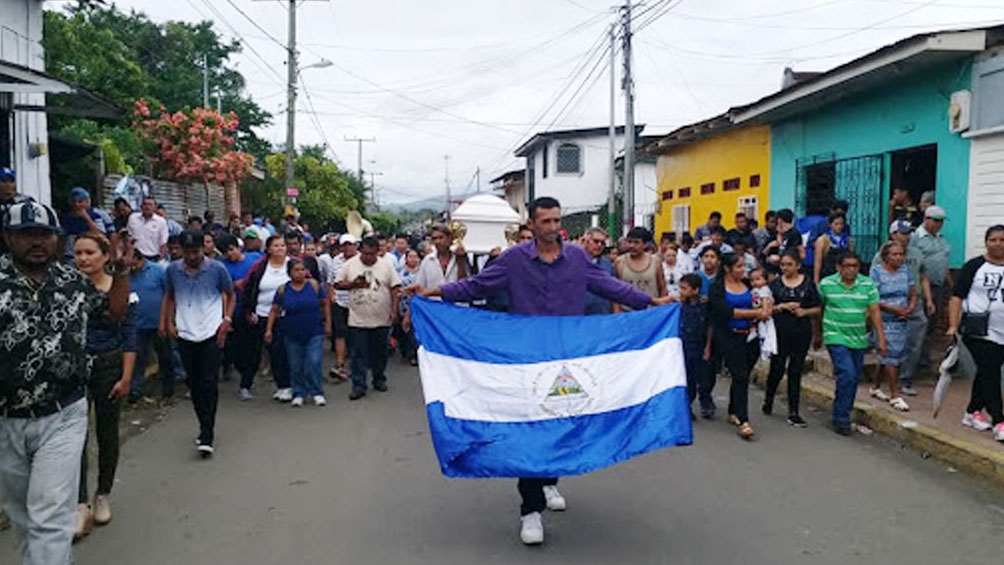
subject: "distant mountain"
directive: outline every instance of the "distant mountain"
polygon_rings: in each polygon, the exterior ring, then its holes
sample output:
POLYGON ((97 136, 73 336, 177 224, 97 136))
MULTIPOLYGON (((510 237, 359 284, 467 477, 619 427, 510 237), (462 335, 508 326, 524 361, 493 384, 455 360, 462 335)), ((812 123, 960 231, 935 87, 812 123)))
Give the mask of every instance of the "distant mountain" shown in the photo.
MULTIPOLYGON (((445 194, 441 196, 428 198, 405 203, 390 203, 381 205, 381 210, 392 213, 396 213, 404 211, 417 211, 425 209, 429 209, 437 211, 443 210, 445 206, 445 194)), ((455 205, 472 196, 478 193, 468 193, 459 195, 452 195, 455 205)))

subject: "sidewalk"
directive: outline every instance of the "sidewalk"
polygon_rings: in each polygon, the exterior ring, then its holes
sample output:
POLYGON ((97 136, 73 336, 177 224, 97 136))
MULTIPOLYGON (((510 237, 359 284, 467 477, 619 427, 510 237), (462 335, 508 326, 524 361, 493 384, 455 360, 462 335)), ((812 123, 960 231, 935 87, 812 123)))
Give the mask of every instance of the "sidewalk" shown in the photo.
MULTIPOLYGON (((958 379, 953 381, 937 419, 932 417, 933 393, 936 379, 927 377, 914 382, 919 396, 905 398, 910 407, 910 412, 898 412, 885 403, 869 396, 875 365, 871 356, 866 362, 866 376, 859 385, 852 420, 857 423, 898 441, 907 447, 946 462, 954 468, 1004 484, 1004 444, 994 441, 990 432, 978 432, 961 424, 961 420, 969 400, 972 380, 958 379)), ((802 401, 827 412, 831 409, 834 392, 832 369, 826 351, 812 351, 809 356, 807 372, 802 381, 802 401)), ((766 364, 760 364, 755 371, 755 382, 762 386, 766 378, 766 364)), ((783 402, 785 382, 782 384, 777 398, 783 402)))

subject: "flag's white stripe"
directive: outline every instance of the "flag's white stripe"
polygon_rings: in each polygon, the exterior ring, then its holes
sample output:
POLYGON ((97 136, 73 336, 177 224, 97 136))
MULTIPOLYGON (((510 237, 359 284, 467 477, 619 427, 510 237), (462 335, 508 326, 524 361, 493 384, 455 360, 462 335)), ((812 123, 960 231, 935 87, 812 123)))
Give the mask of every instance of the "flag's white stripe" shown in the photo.
POLYGON ((502 365, 461 359, 421 350, 419 354, 420 368, 426 403, 443 402, 447 417, 468 420, 494 422, 529 422, 581 415, 604 413, 641 404, 650 398, 673 387, 686 387, 686 376, 681 339, 668 338, 646 349, 539 363, 502 365), (563 367, 567 368, 585 393, 550 396, 551 388, 563 367))

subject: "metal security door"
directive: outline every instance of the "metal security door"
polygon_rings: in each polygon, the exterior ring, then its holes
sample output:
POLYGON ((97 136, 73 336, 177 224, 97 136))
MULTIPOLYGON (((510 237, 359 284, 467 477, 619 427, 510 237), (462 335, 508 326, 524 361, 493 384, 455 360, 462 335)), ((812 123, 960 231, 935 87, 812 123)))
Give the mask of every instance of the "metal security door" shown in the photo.
POLYGON ((831 200, 823 207, 822 199, 845 200, 849 203, 848 221, 855 244, 855 250, 863 262, 870 262, 885 238, 885 232, 882 228, 885 159, 882 153, 839 160, 814 159, 797 162, 796 212, 801 216, 807 213, 812 214, 822 214, 832 204, 831 200))

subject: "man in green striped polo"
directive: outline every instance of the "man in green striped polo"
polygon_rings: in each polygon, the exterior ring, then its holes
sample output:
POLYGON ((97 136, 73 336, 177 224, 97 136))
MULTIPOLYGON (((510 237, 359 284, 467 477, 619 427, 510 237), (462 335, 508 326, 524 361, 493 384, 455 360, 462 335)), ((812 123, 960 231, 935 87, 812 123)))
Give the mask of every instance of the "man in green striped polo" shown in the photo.
POLYGON ((835 431, 843 436, 851 435, 850 415, 854 402, 858 381, 863 369, 864 354, 869 346, 867 322, 870 320, 876 334, 877 347, 880 353, 886 353, 886 344, 879 306, 879 293, 871 279, 860 274, 860 259, 851 251, 847 250, 838 255, 838 272, 820 281, 818 291, 824 306, 823 321, 823 341, 830 355, 835 377, 835 397, 833 405, 832 422, 835 431))

